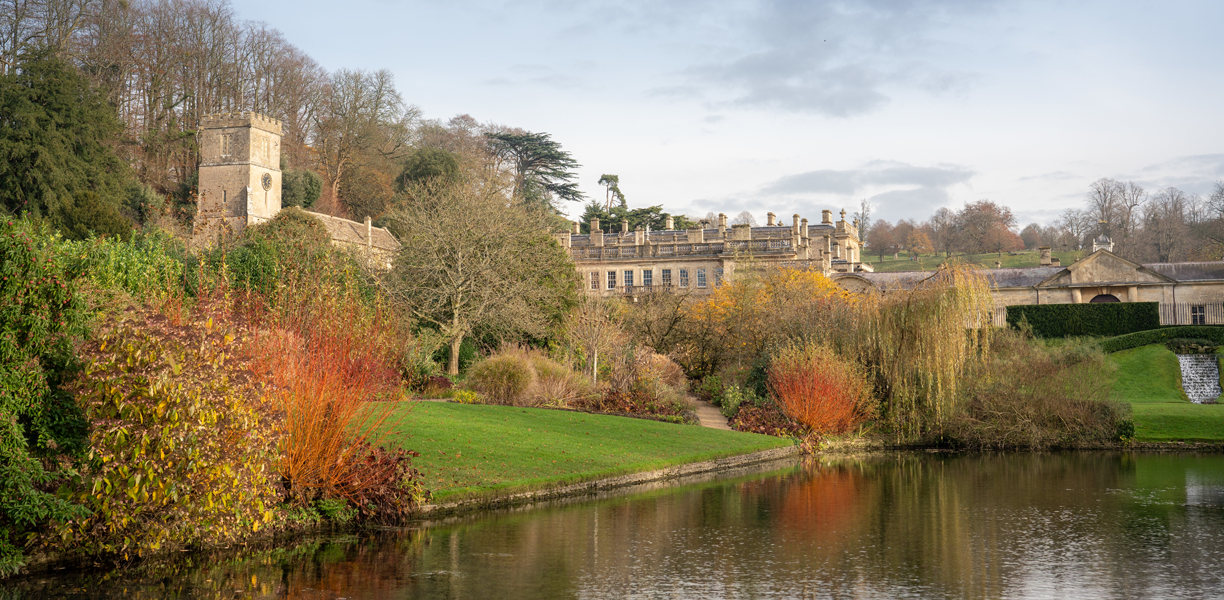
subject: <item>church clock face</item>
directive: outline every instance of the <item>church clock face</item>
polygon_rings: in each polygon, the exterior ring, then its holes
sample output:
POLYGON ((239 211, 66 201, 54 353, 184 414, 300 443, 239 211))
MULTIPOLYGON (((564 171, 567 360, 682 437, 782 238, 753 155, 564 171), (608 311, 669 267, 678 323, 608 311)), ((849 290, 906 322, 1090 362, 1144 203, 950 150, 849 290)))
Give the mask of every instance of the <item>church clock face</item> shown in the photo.
POLYGON ((268 173, 264 173, 261 178, 261 182, 262 186, 265 191, 269 190, 272 186, 273 181, 272 176, 268 173))

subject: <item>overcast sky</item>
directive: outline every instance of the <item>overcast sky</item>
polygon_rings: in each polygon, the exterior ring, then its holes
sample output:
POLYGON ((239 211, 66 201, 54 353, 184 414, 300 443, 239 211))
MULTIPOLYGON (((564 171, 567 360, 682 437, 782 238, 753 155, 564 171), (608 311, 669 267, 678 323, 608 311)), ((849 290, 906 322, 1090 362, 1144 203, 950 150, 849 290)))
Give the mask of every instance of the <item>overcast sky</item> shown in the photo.
POLYGON ((751 212, 763 223, 765 212, 819 218, 820 209, 855 211, 861 198, 870 200, 876 219, 927 218, 935 209, 987 198, 1010 206, 1022 222, 1048 222, 1067 207, 1079 207, 1090 182, 1103 177, 1137 181, 1151 191, 1171 185, 1202 195, 1224 174, 1224 44, 1220 40, 1224 2, 1036 1, 1032 2, 918 1, 618 1, 406 2, 391 0, 233 0, 240 17, 267 22, 328 69, 391 69, 402 94, 429 118, 446 119, 459 114, 551 135, 581 163, 580 184, 588 196, 602 198, 601 173, 617 174, 631 208, 659 204, 672 213, 751 212))

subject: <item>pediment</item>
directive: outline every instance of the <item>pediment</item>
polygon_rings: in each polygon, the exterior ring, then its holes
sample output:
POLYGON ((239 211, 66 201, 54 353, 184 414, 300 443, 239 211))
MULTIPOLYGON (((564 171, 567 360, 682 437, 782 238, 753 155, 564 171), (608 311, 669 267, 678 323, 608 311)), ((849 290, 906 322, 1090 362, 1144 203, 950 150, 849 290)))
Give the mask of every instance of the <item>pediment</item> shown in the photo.
POLYGON ((1038 287, 1064 287, 1071 286, 1141 284, 1160 284, 1175 283, 1175 281, 1148 268, 1120 257, 1106 250, 1100 250, 1087 257, 1068 266, 1062 271, 1039 284, 1038 287))

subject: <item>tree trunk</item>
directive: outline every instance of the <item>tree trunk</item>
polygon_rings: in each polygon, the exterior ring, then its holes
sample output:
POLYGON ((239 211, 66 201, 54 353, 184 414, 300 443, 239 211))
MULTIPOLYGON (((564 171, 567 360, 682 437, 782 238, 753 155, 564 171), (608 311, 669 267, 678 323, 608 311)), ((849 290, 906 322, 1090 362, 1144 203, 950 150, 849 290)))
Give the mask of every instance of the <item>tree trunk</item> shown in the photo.
POLYGON ((450 354, 448 366, 448 374, 453 375, 459 375, 459 354, 461 345, 463 340, 463 336, 454 337, 450 342, 450 354))
POLYGON ((592 383, 597 385, 597 374, 598 354, 598 350, 596 349, 591 352, 591 369, 592 383))

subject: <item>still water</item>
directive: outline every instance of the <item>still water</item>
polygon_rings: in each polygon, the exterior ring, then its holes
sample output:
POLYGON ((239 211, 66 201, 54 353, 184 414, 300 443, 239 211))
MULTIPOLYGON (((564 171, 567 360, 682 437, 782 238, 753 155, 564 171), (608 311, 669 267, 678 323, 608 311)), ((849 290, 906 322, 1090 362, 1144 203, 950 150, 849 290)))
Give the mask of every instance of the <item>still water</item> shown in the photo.
POLYGON ((921 453, 787 463, 765 470, 680 482, 594 499, 488 513, 363 534, 322 536, 273 550, 193 555, 177 562, 115 572, 61 573, 0 584, 0 598, 455 598, 1185 598, 1224 597, 1224 456, 1126 453, 948 454, 921 453))

